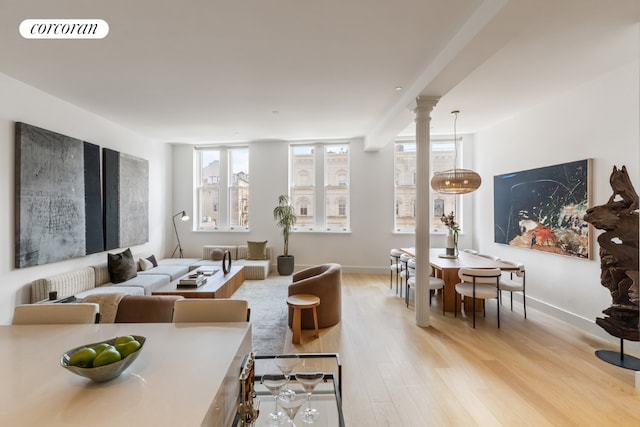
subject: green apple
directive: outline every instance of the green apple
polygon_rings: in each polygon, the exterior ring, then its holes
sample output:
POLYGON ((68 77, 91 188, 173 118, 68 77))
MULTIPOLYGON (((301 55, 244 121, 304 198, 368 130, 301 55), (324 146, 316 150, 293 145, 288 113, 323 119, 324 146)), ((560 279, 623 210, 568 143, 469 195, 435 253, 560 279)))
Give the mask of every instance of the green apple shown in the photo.
POLYGON ((93 348, 83 347, 71 354, 69 358, 68 365, 72 366, 85 367, 91 367, 97 355, 96 351, 93 348))
POLYGON ((134 341, 129 341, 124 343, 118 344, 115 345, 116 350, 121 354, 122 358, 124 358, 138 350, 141 346, 140 342, 136 341, 138 340, 132 340, 134 341))
POLYGON ((97 355, 93 361, 93 367, 97 367, 102 366, 116 362, 123 358, 114 346, 109 346, 108 348, 104 349, 101 353, 97 355))
POLYGON ((115 345, 124 343, 135 340, 136 339, 132 336, 130 335, 126 335, 124 336, 120 336, 115 339, 114 344, 115 345))
POLYGON ((104 350, 110 346, 109 344, 105 343, 99 343, 101 344, 97 344, 91 347, 92 348, 96 351, 97 354, 101 353, 104 350))

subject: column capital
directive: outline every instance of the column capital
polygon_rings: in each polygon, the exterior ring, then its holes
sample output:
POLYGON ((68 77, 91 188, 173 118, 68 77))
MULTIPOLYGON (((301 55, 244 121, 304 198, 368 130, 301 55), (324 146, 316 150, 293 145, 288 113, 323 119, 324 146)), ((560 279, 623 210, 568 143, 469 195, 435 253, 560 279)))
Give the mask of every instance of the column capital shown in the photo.
POLYGON ((430 113, 437 103, 439 102, 440 98, 439 96, 417 96, 415 102, 416 103, 412 106, 412 110, 417 114, 427 112, 425 113, 430 113))

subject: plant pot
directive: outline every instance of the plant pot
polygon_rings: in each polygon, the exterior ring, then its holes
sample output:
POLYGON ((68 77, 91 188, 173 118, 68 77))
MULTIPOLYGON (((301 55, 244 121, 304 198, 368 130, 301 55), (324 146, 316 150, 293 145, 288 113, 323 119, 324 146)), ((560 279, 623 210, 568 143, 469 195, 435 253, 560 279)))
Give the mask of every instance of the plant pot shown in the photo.
POLYGON ((277 257, 277 269, 279 274, 283 276, 290 275, 294 272, 294 256, 290 255, 286 256, 282 255, 277 257))

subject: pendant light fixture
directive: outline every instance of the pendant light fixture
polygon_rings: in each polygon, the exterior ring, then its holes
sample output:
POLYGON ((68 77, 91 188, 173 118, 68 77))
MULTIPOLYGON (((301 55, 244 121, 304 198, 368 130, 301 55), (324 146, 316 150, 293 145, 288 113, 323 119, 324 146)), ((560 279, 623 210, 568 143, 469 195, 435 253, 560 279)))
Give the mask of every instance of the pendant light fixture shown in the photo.
POLYGON ((478 189, 481 183, 481 177, 475 171, 467 169, 460 169, 456 168, 457 162, 457 137, 456 124, 459 110, 455 110, 450 113, 455 114, 454 125, 454 168, 447 170, 435 173, 431 180, 431 186, 435 192, 446 194, 463 194, 472 192, 478 189))

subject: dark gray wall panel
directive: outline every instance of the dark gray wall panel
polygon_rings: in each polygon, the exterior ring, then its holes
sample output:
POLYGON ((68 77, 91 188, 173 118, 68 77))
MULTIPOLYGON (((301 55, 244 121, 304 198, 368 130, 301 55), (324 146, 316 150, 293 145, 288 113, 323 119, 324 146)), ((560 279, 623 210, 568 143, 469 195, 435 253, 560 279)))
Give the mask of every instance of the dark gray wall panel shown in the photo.
POLYGON ((120 218, 119 201, 120 177, 119 169, 120 153, 109 149, 103 148, 103 187, 104 205, 105 249, 110 250, 120 247, 119 236, 119 226, 120 218))
POLYGON ((15 267, 20 268, 49 263, 86 255, 84 165, 83 144, 80 140, 23 123, 16 123, 15 154, 16 173, 15 186, 16 225, 15 232, 15 267))
POLYGON ((100 147, 84 141, 84 165, 85 197, 85 206, 86 228, 85 232, 86 246, 86 254, 98 253, 105 250, 103 230, 103 218, 101 188, 100 147))

